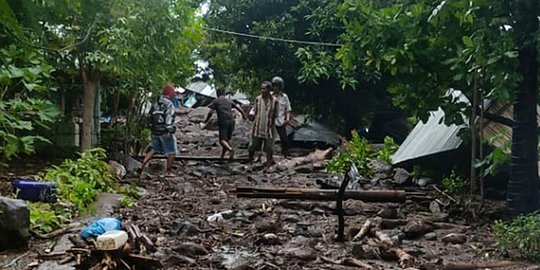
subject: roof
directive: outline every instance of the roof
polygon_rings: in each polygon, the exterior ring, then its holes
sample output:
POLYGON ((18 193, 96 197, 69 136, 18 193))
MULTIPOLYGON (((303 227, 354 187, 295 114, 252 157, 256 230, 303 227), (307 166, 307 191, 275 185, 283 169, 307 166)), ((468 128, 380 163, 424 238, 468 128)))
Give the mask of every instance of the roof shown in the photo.
POLYGON ((189 84, 184 88, 187 90, 205 96, 215 98, 217 98, 216 89, 210 85, 205 82, 201 81, 196 81, 198 82, 193 82, 189 84))
POLYGON ((307 120, 304 115, 297 115, 291 118, 291 122, 287 126, 287 134, 289 135, 293 132, 292 139, 293 141, 302 142, 321 142, 330 145, 335 146, 341 144, 341 139, 339 135, 330 129, 318 122, 311 120, 307 124, 307 120))
MULTIPOLYGON (((458 132, 463 128, 467 126, 466 124, 458 125, 453 124, 449 126, 444 123, 445 112, 439 107, 437 111, 432 111, 426 123, 420 122, 419 121, 392 157, 392 163, 395 165, 411 160, 432 155, 437 153, 449 151, 457 149, 462 143, 462 139, 458 136, 458 132)), ((466 96, 462 92, 454 89, 451 94, 460 101, 457 102, 463 102, 470 103, 466 96)))

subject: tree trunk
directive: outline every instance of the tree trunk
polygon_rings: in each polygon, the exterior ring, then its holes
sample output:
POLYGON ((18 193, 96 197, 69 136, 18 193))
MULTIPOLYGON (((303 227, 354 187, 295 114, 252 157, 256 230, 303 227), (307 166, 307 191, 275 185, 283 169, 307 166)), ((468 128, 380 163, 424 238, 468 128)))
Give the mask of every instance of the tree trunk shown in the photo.
POLYGON ((82 67, 82 74, 84 86, 83 105, 83 116, 82 133, 80 150, 82 152, 92 147, 92 132, 94 124, 94 117, 95 101, 97 86, 99 82, 100 76, 99 71, 82 67))
POLYGON ((538 79, 538 71, 537 52, 535 34, 538 30, 539 0, 522 0, 517 2, 517 10, 514 14, 517 21, 515 31, 518 35, 516 43, 519 49, 519 66, 518 71, 522 78, 518 86, 513 115, 515 123, 512 130, 513 134, 512 139, 511 173, 508 185, 507 207, 510 214, 515 215, 532 212, 538 209, 538 189, 539 185, 538 181, 537 148, 538 143, 537 130, 536 110, 538 79))

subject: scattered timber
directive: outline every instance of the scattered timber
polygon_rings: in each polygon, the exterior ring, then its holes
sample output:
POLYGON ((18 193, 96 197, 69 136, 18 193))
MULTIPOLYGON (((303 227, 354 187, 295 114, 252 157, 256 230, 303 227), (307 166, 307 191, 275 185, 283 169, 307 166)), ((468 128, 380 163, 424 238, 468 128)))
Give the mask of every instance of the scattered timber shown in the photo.
MULTIPOLYGON (((317 189, 295 188, 284 188, 262 187, 236 187, 236 194, 238 198, 263 198, 286 199, 308 200, 323 201, 337 201, 339 190, 317 189)), ((402 190, 345 190, 343 194, 343 200, 351 199, 355 200, 359 200, 367 202, 404 202, 407 196, 406 192, 402 190)))

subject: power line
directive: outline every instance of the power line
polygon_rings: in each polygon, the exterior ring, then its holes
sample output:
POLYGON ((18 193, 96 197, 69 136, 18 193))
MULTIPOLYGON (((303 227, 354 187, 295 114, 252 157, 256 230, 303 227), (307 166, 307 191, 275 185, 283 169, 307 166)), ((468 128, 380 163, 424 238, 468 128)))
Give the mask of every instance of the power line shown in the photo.
POLYGON ((202 27, 207 30, 226 34, 239 36, 253 38, 261 39, 266 40, 270 40, 283 42, 300 44, 317 45, 322 46, 341 47, 344 45, 335 43, 315 42, 309 41, 295 40, 287 39, 272 37, 263 36, 236 32, 212 28, 202 27))

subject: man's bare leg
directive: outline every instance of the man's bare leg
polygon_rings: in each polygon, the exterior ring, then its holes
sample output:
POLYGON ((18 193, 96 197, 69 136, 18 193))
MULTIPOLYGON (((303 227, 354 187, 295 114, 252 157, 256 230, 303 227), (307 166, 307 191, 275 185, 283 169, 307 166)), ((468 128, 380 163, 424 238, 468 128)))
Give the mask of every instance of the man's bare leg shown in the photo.
POLYGON ((175 158, 175 154, 169 154, 167 158, 167 162, 165 176, 174 176, 173 172, 172 171, 172 167, 174 163, 175 158))
POLYGON ((155 152, 153 151, 155 150, 149 150, 151 151, 147 152, 139 169, 138 169, 141 174, 144 168, 147 164, 152 158, 155 152))

